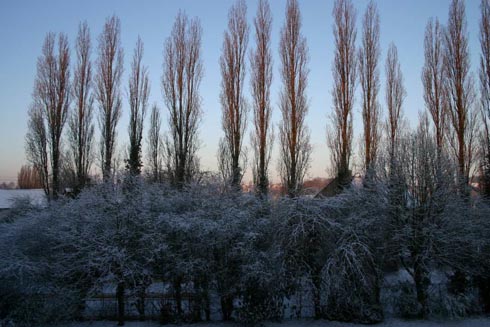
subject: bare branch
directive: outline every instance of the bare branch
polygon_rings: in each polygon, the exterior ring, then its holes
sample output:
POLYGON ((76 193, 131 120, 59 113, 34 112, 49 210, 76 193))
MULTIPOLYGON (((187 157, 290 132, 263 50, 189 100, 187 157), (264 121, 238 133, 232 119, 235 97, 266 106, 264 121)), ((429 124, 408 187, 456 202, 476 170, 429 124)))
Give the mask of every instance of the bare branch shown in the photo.
POLYGON ((422 76, 422 80, 424 87, 424 97, 426 108, 430 113, 434 125, 436 141, 437 146, 440 152, 443 147, 447 105, 444 84, 444 59, 443 28, 437 19, 431 20, 427 24, 425 34, 424 44, 425 56, 425 61, 422 76))
POLYGON ((195 18, 190 21, 185 13, 180 12, 177 16, 171 34, 165 43, 164 58, 164 71, 162 79, 165 101, 169 114, 168 120, 169 134, 165 143, 165 158, 168 175, 173 183, 180 187, 185 183, 190 182, 198 170, 198 164, 197 151, 199 146, 198 131, 202 117, 201 98, 199 91, 203 73, 201 54, 201 40, 202 30, 199 19, 195 18))
POLYGON ((162 154, 163 146, 160 133, 161 133, 161 120, 159 108, 155 104, 152 108, 150 116, 150 125, 148 131, 148 152, 147 156, 148 164, 148 171, 150 179, 154 182, 162 182, 162 154))
POLYGON ((386 94, 385 92, 388 115, 387 123, 390 159, 391 160, 395 154, 395 150, 398 145, 398 140, 400 132, 400 125, 402 118, 402 107, 404 99, 406 96, 406 91, 403 82, 403 77, 398 59, 398 54, 396 46, 391 42, 388 51, 385 68, 386 72, 386 94))
POLYGON ((331 126, 327 133, 328 136, 327 141, 331 152, 333 168, 342 185, 350 179, 350 161, 352 146, 352 114, 356 84, 357 72, 357 63, 355 41, 356 43, 356 10, 350 0, 336 0, 332 14, 334 18, 335 56, 332 69, 334 84, 332 91, 334 110, 331 116, 331 126))
POLYGON ((480 30, 480 41, 481 49, 479 78, 480 78, 481 110, 483 125, 482 164, 484 175, 484 190, 486 195, 490 197, 490 0, 482 0, 480 5, 481 9, 480 30))
POLYGON ((143 129, 144 121, 146 114, 150 89, 148 73, 148 68, 142 65, 142 61, 144 50, 144 46, 140 37, 138 37, 131 65, 131 71, 128 84, 129 92, 130 114, 130 122, 128 130, 129 134, 129 157, 127 160, 127 167, 131 175, 139 175, 141 172, 142 163, 141 154, 143 129))
POLYGON ((60 147, 63 128, 67 119, 70 101, 70 75, 69 68, 70 56, 67 36, 63 34, 59 34, 58 41, 58 53, 55 52, 56 35, 50 32, 46 37, 43 46, 42 55, 38 58, 37 69, 37 75, 35 83, 35 90, 33 94, 35 105, 43 111, 42 118, 45 122, 50 160, 52 183, 51 192, 52 198, 57 198, 60 187, 60 167, 61 151, 60 147))
POLYGON ((72 159, 74 164, 77 183, 79 189, 83 188, 87 182, 89 173, 93 159, 93 155, 92 151, 94 131, 93 116, 93 104, 94 98, 92 92, 92 67, 90 59, 91 47, 90 31, 86 22, 80 24, 76 41, 76 53, 77 59, 74 76, 72 92, 75 105, 69 120, 69 139, 72 159))
POLYGON ((122 103, 120 91, 120 86, 123 69, 123 50, 120 44, 120 20, 115 15, 106 19, 103 31, 99 37, 97 68, 96 79, 96 97, 99 104, 99 123, 101 131, 101 145, 102 167, 104 180, 109 180, 112 173, 112 164, 116 139, 116 127, 122 113, 122 103))
POLYGON ((371 169, 376 160, 380 136, 379 123, 380 117, 380 108, 378 100, 378 94, 380 85, 378 68, 380 52, 379 39, 380 30, 379 25, 379 16, 377 8, 374 2, 370 1, 365 13, 363 20, 362 46, 359 50, 359 73, 362 92, 362 113, 364 128, 364 163, 366 171, 371 169))
POLYGON ((448 97, 448 105, 449 121, 451 124, 452 133, 454 137, 449 141, 454 143, 455 157, 458 163, 460 178, 462 185, 467 184, 472 166, 472 161, 474 129, 475 125, 472 121, 475 111, 473 105, 474 98, 473 87, 473 80, 470 74, 470 60, 468 46, 468 36, 465 10, 465 6, 463 0, 452 0, 448 17, 447 29, 445 35, 445 51, 444 56, 445 72, 446 76, 445 81, 445 86, 448 97))
POLYGON ((219 157, 221 172, 226 180, 234 187, 239 187, 244 173, 244 167, 239 163, 245 157, 242 148, 244 135, 246 127, 248 108, 243 92, 245 79, 246 66, 246 62, 245 58, 248 41, 249 28, 247 22, 246 14, 247 8, 244 0, 238 0, 230 9, 228 16, 228 29, 224 34, 222 54, 220 58, 220 63, 222 80, 221 84, 222 88, 220 97, 222 109, 222 125, 225 136, 221 143, 224 148, 219 150, 219 157), (226 162, 231 167, 223 167, 226 162), (230 157, 225 159, 223 156, 230 157))
POLYGON ((41 179, 41 183, 46 195, 49 196, 50 192, 49 170, 48 143, 48 136, 45 125, 44 113, 42 108, 33 104, 29 110, 28 131, 26 135, 26 141, 25 146, 26 156, 28 160, 39 173, 41 179))

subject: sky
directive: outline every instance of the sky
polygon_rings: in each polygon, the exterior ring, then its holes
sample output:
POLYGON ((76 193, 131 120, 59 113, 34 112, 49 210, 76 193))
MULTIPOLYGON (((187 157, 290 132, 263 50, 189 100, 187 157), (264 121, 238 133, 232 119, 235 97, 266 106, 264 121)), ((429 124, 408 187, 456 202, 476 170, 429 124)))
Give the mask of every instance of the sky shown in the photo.
MULTIPOLYGON (((150 105, 157 103, 166 121, 167 113, 163 101, 161 83, 164 41, 169 35, 177 13, 182 10, 192 17, 199 17, 203 29, 202 42, 202 57, 204 64, 204 74, 200 90, 203 102, 203 119, 200 130, 201 147, 198 153, 203 170, 216 171, 217 163, 216 156, 219 140, 223 135, 221 127, 221 108, 219 100, 221 78, 219 64, 224 32, 227 26, 227 12, 235 0, 180 0, 140 1, 118 0, 52 0, 46 1, 0 0, 0 183, 6 181, 16 181, 17 172, 26 161, 24 150, 28 107, 31 102, 37 58, 40 54, 43 41, 48 32, 62 32, 67 34, 72 48, 72 64, 75 58, 74 44, 79 22, 86 20, 91 30, 93 47, 92 60, 96 59, 96 40, 101 31, 106 18, 114 14, 120 18, 122 43, 124 50, 124 74, 121 87, 123 96, 123 116, 118 125, 118 150, 122 151, 128 143, 127 131, 129 112, 127 90, 129 65, 138 34, 145 44, 144 64, 148 66, 151 86, 150 105)), ((425 26, 429 17, 438 17, 442 24, 446 22, 450 0, 377 0, 380 17, 380 44, 381 48, 380 75, 381 79, 380 102, 384 111, 384 63, 389 43, 394 42, 397 47, 407 95, 403 108, 405 116, 413 127, 417 123, 418 113, 424 109, 422 82, 420 77, 424 59, 423 43, 425 26)), ((306 37, 309 50, 309 81, 307 91, 309 107, 306 123, 311 133, 312 159, 308 177, 327 177, 329 173, 329 153, 326 143, 326 133, 328 118, 332 111, 332 65, 334 53, 333 23, 332 14, 333 0, 299 0, 303 22, 302 33, 306 37)), ((278 55, 279 33, 284 21, 285 0, 270 0, 273 15, 272 46, 274 64, 271 94, 273 109, 273 125, 277 132, 280 119, 278 96, 281 85, 279 74, 280 63, 278 55)), ((467 0, 466 4, 472 71, 476 74, 479 55, 478 26, 480 13, 479 0, 467 0)), ((354 162, 358 161, 360 135, 362 131, 360 89, 358 85, 354 109, 354 162)), ((368 0, 353 0, 357 11, 358 47, 360 43, 362 16, 367 5, 368 0)), ((278 142, 276 137, 270 169, 272 180, 277 182, 278 142)), ((257 6, 257 0, 246 1, 248 23, 252 25, 257 6)), ((249 149, 249 158, 251 163, 250 138, 251 114, 245 144, 249 149)), ((247 73, 245 96, 250 100, 249 81, 247 73)), ((254 36, 250 27, 249 50, 254 46, 254 36)), ((245 183, 251 179, 250 166, 244 178, 245 183)))

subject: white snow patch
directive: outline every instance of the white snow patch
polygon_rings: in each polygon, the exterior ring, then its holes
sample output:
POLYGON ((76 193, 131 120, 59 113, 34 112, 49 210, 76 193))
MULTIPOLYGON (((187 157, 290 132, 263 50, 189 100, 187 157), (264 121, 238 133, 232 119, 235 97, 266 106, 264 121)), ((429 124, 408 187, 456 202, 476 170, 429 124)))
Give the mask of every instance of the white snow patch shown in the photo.
POLYGON ((16 199, 29 198, 33 205, 44 206, 46 203, 46 199, 45 195, 44 190, 40 189, 15 189, 13 190, 0 190, 0 209, 10 209, 16 199))

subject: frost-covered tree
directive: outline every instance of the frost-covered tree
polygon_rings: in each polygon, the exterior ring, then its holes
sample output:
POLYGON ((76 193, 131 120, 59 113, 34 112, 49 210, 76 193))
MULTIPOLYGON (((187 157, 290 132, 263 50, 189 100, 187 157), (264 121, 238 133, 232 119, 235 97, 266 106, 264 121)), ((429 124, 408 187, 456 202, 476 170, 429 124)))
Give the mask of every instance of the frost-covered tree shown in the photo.
MULTIPOLYGON (((427 278, 433 272, 452 274, 462 270, 471 281, 485 277, 490 268, 490 227, 488 202, 476 200, 470 203, 455 191, 457 185, 444 177, 457 171, 450 164, 447 172, 438 170, 437 148, 426 117, 418 131, 402 139, 400 188, 404 190, 399 201, 391 202, 385 178, 372 179, 369 187, 355 186, 330 199, 293 198, 285 197, 276 200, 232 192, 224 192, 218 177, 212 177, 178 190, 165 183, 146 182, 139 177, 127 177, 122 184, 104 183, 83 189, 76 199, 57 201, 44 209, 20 200, 7 218, 0 220, 0 314, 20 324, 42 325, 82 317, 86 301, 108 289, 117 297, 118 319, 121 324, 129 313, 127 299, 133 299, 140 319, 145 319, 149 308, 146 298, 152 283, 163 283, 165 296, 173 298, 172 303, 162 307, 160 319, 165 322, 210 320, 213 306, 219 306, 223 319, 236 319, 247 324, 283 318, 285 305, 292 302, 299 316, 305 312, 302 303, 313 303, 316 317, 371 323, 383 320, 380 297, 387 266, 405 269, 413 276, 414 301, 427 299, 425 311, 431 313, 433 303, 427 278), (398 216, 389 215, 392 205, 400 206, 398 216)), ((456 282, 447 284, 449 303, 456 303, 466 296, 456 282)))
POLYGON ((308 284, 312 290, 312 301, 314 304, 314 313, 316 320, 322 317, 321 293, 322 275, 322 270, 327 259, 329 251, 332 247, 332 238, 330 232, 334 223, 324 214, 319 201, 315 201, 299 198, 297 199, 285 199, 278 205, 276 214, 280 217, 280 222, 277 227, 278 240, 280 243, 280 247, 284 253, 284 263, 287 268, 289 277, 296 288, 300 289, 306 286, 301 283, 306 278, 308 284))
POLYGON ((424 114, 421 118, 417 132, 403 140, 401 148, 397 152, 397 172, 402 175, 398 178, 400 192, 394 193, 401 199, 394 199, 393 193, 389 205, 398 207, 396 211, 397 215, 392 217, 392 222, 395 226, 395 236, 401 247, 398 254, 401 263, 412 276, 415 283, 417 299, 420 305, 419 313, 423 318, 429 314, 428 299, 429 275, 431 268, 431 257, 430 250, 434 229, 441 221, 443 211, 448 199, 450 182, 445 176, 452 174, 447 161, 443 168, 437 160, 438 148, 429 129, 428 115, 424 114))
MULTIPOLYGON (((391 179, 391 187, 397 190, 389 192, 388 207, 391 213, 386 227, 390 236, 386 249, 388 256, 399 259, 399 263, 413 279, 415 296, 418 304, 416 315, 426 317, 431 313, 429 289, 431 284, 430 274, 436 269, 453 272, 453 277, 462 274, 473 276, 480 274, 480 268, 476 263, 481 257, 478 243, 488 226, 480 221, 478 210, 474 210, 463 194, 457 192, 460 186, 447 176, 457 176, 458 169, 444 153, 440 153, 429 123, 428 113, 424 113, 420 118, 419 125, 416 131, 402 138, 401 146, 396 155, 397 159, 396 163, 398 176, 396 180, 391 179)), ((464 287, 456 291, 464 293, 464 287)))

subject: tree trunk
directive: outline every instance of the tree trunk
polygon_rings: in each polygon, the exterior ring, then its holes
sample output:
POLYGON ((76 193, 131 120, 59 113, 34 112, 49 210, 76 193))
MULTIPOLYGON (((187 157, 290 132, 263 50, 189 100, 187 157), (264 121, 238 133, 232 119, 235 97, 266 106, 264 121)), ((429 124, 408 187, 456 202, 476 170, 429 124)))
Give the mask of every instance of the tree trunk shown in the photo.
POLYGON ((52 165, 53 175, 52 196, 53 200, 58 198, 59 184, 59 154, 58 149, 54 148, 53 151, 53 161, 52 165))
POLYGON ((321 269, 317 270, 319 271, 315 271, 314 275, 312 276, 313 288, 313 292, 314 312, 314 318, 317 319, 321 319, 323 314, 321 304, 321 269))
POLYGON ((205 304, 205 309, 204 307, 205 314, 205 318, 207 322, 211 321, 211 316, 210 301, 207 290, 205 294, 205 300, 204 298, 205 304))
POLYGON ((480 295, 480 298, 483 305, 483 312, 488 314, 489 312, 490 314, 490 276, 489 278, 488 275, 486 276, 479 277, 477 283, 480 295))
POLYGON ((428 307, 428 288, 430 281, 428 275, 428 273, 424 267, 416 260, 414 264, 414 276, 413 274, 416 290, 417 300, 421 307, 420 310, 420 318, 426 318, 429 312, 428 307))
POLYGON ((222 295, 220 301, 221 301, 222 317, 223 321, 230 321, 232 317, 233 307, 233 297, 229 295, 222 295))
POLYGON ((211 319, 210 299, 209 298, 209 284, 207 278, 204 278, 204 279, 201 286, 202 287, 201 292, 201 300, 203 304, 204 308, 205 317, 206 321, 210 321, 211 319))
POLYGON ((192 322, 198 322, 202 321, 201 315, 201 311, 203 302, 203 291, 201 285, 201 283, 196 279, 193 284, 194 284, 194 296, 192 299, 192 322))
POLYGON ((175 280, 174 281, 174 289, 176 304, 177 313, 178 319, 181 319, 182 317, 182 295, 181 278, 179 277, 175 280))
POLYGON ((145 316, 145 305, 146 291, 145 287, 141 287, 139 291, 138 292, 138 297, 136 303, 136 307, 139 314, 139 320, 141 321, 145 321, 146 317, 145 316))
POLYGON ((124 324, 125 305, 124 298, 125 289, 124 282, 119 282, 117 286, 116 293, 117 302, 118 306, 118 326, 123 326, 124 324))

